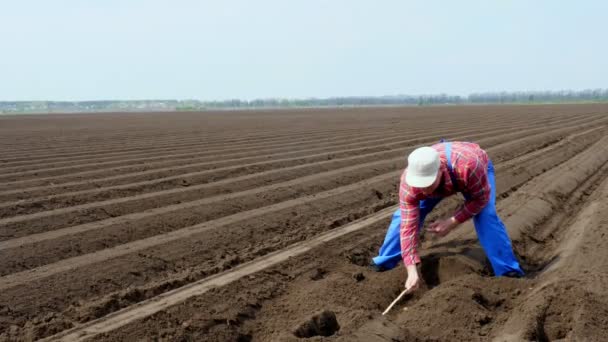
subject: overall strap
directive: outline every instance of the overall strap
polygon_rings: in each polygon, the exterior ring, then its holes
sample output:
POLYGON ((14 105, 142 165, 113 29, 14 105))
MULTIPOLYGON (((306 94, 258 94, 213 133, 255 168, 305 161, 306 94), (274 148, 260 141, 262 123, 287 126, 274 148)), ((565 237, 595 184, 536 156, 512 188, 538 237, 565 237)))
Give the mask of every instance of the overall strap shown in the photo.
MULTIPOLYGON (((450 142, 445 142, 445 150, 447 162, 447 166, 452 183, 455 191, 458 191, 458 185, 456 181, 457 181, 452 167, 451 158, 451 153, 452 143, 450 142)), ((443 138, 442 141, 444 141, 443 138)))

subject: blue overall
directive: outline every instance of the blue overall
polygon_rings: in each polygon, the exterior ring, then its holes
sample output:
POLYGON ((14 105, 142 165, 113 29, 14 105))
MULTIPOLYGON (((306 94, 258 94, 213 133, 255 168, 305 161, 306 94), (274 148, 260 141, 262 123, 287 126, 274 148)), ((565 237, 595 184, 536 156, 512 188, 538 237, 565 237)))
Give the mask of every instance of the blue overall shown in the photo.
MULTIPOLYGON (((491 195, 488 203, 473 219, 477 235, 481 245, 492 266, 495 275, 500 276, 513 271, 520 275, 524 274, 513 252, 510 239, 503 223, 496 212, 495 201, 496 194, 495 187, 495 174, 493 164, 489 160, 488 167, 488 178, 491 188, 491 195)), ((373 263, 385 269, 392 269, 402 261, 400 240, 401 212, 398 208, 393 215, 386 235, 377 257, 373 258, 373 263)), ((438 197, 419 201, 420 212, 418 232, 422 228, 426 215, 443 199, 438 197)), ((446 153, 448 170, 453 184, 456 185, 455 178, 451 163, 451 143, 447 142, 446 147, 446 153)))

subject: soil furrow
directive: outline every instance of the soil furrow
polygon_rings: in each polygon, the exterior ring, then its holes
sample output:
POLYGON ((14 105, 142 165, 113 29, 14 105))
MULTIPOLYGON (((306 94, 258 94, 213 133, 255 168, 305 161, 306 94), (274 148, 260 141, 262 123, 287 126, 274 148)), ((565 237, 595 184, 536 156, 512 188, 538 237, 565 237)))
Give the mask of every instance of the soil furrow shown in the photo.
MULTIPOLYGON (((92 156, 88 154, 83 158, 72 160, 62 161, 58 161, 42 159, 32 160, 28 164, 12 166, 7 163, 1 164, 2 177, 6 174, 27 171, 31 172, 70 166, 74 165, 78 166, 92 161, 97 164, 104 162, 139 160, 155 160, 151 158, 160 156, 175 157, 204 156, 222 155, 226 152, 238 150, 249 151, 263 148, 292 146, 312 142, 328 142, 339 141, 350 138, 355 141, 362 140, 367 136, 377 136, 378 132, 370 132, 368 133, 360 133, 355 136, 351 133, 340 134, 306 135, 299 139, 293 136, 289 136, 281 140, 266 142, 246 142, 239 144, 222 143, 217 145, 219 148, 213 149, 214 145, 209 145, 201 142, 185 148, 177 147, 168 147, 166 151, 153 151, 145 153, 119 154, 115 156, 92 156), (204 148, 204 152, 200 151, 204 148)), ((396 132, 386 132, 395 135, 396 132)))
MULTIPOLYGON (((314 152, 333 151, 339 147, 352 147, 361 146, 368 147, 375 144, 384 143, 408 141, 413 137, 425 137, 421 134, 404 137, 400 134, 393 136, 377 136, 370 139, 365 139, 361 142, 345 141, 327 145, 323 143, 319 144, 303 144, 297 148, 291 147, 280 147, 276 149, 271 149, 267 151, 261 150, 256 155, 252 157, 250 152, 246 153, 239 152, 232 154, 224 155, 219 158, 215 156, 196 158, 190 158, 184 161, 184 168, 195 166, 197 161, 201 161, 200 165, 210 168, 218 167, 224 165, 245 164, 260 160, 265 161, 277 157, 294 155, 296 156, 314 152)), ((19 187, 23 188, 37 182, 55 183, 58 188, 66 185, 65 180, 70 178, 79 179, 84 179, 91 181, 95 180, 93 176, 97 175, 101 175, 105 177, 113 173, 117 173, 117 177, 122 177, 125 172, 140 171, 135 174, 143 174, 158 171, 153 167, 167 165, 168 162, 146 163, 142 166, 126 166, 118 168, 98 169, 99 170, 79 172, 68 175, 63 175, 51 177, 38 178, 33 180, 25 180, 2 184, 4 188, 13 187, 19 187)), ((176 172, 180 170, 180 164, 173 161, 170 164, 176 172)), ((18 190, 2 192, 10 194, 18 191, 18 190)), ((469 133, 472 130, 462 130, 469 133)))
MULTIPOLYGON (((158 216, 168 211, 174 214, 167 216, 165 225, 171 223, 171 230, 181 226, 175 215, 177 211, 170 207, 164 207, 157 211, 147 211, 145 216, 140 214, 122 216, 105 222, 101 221, 94 224, 82 225, 0 242, 0 260, 10 260, 9 255, 19 260, 19 266, 4 263, 5 266, 0 267, 0 274, 5 274, 42 265, 53 262, 59 259, 55 251, 63 246, 69 246, 70 250, 65 252, 64 256, 70 256, 92 252, 97 248, 114 246, 119 241, 129 241, 147 237, 158 232, 153 225, 164 225, 158 216), (66 235, 86 232, 100 229, 104 227, 103 234, 92 234, 76 237, 67 237, 66 235), (34 244, 29 249, 10 250, 25 244, 34 244), (128 238, 123 237, 120 231, 128 231, 128 238), (147 217, 154 216, 153 221, 142 220, 147 217), (112 239, 103 239, 102 236, 112 236, 112 239), (48 240, 54 240, 47 244, 40 243, 48 240), (2 258, 5 253, 8 258, 2 258)), ((579 153, 605 133, 602 126, 572 135, 545 148, 500 165, 496 168, 501 172, 508 172, 512 177, 499 179, 497 186, 501 192, 515 188, 544 171, 579 153), (567 151, 562 150, 567 143, 569 147, 567 151)), ((199 206, 210 206, 208 201, 199 201, 192 204, 199 206)), ((221 209, 222 214, 230 213, 229 209, 221 209)), ((248 207, 242 203, 239 208, 244 210, 248 207)), ((206 217, 213 218, 209 210, 206 217)), ((223 184, 216 184, 223 187, 223 184)))
MULTIPOLYGON (((327 203, 317 203, 319 202, 318 198, 316 201, 312 201, 311 205, 312 204, 314 204, 321 207, 325 207, 328 204, 335 204, 335 201, 330 199, 330 200, 327 201, 327 203)), ((210 266, 215 264, 216 266, 215 266, 217 270, 221 270, 221 268, 217 269, 217 261, 219 259, 211 258, 208 263, 207 261, 205 264, 209 264, 210 266)), ((138 262, 136 259, 139 259, 137 258, 134 260, 130 262, 129 262, 125 260, 123 261, 119 261, 120 264, 122 264, 125 262, 126 262, 131 265, 140 264, 141 264, 141 260, 138 262)), ((395 185, 393 180, 392 184, 388 184, 389 186, 383 191, 390 191, 389 189, 393 188, 395 185)), ((264 251, 263 249, 260 251, 253 251, 253 255, 258 255, 257 253, 263 253, 259 255, 262 255, 266 253, 264 251)), ((234 261, 229 258, 227 258, 226 262, 228 262, 227 266, 230 267, 229 265, 231 265, 234 261)), ((146 253, 141 256, 144 258, 145 258, 149 259, 151 256, 150 254, 146 253)), ((84 309, 83 309, 86 317, 90 317, 90 312, 84 309)), ((252 223, 252 227, 258 226, 261 223, 257 222, 250 222, 252 223)), ((109 269, 108 269, 106 273, 104 270, 103 274, 108 275, 111 273, 109 269)), ((155 259, 159 257, 154 257, 154 260, 163 260, 163 258, 159 259, 155 259)), ((304 236, 300 236, 300 239, 305 239, 304 234, 304 236)), ((112 266, 104 264, 104 266, 108 266, 111 268, 112 266)), ((174 287, 175 285, 176 284, 180 284, 180 282, 178 282, 173 285, 174 287)), ((15 289, 17 289, 21 290, 21 287, 19 287, 15 289)), ((192 259, 188 257, 187 260, 192 260, 192 259)), ((225 232, 221 233, 223 235, 227 232, 223 231, 225 232)), ((133 275, 128 275, 129 277, 133 277, 133 275)), ((28 285, 24 284, 23 286, 27 287, 28 285)), ((182 269, 188 269, 188 267, 186 267, 182 269)), ((248 221, 255 221, 250 219, 248 221)), ((196 263, 198 264, 201 262, 200 261, 196 263)), ((394 175, 388 178, 394 177, 394 175)), ((168 248, 170 250, 174 248, 168 248)), ((167 262, 165 261, 163 262, 161 262, 161 264, 165 262, 167 262)), ((263 232, 259 232, 262 234, 263 234, 263 232)), ((103 306, 104 304, 102 303, 101 305, 103 306)), ((199 252, 194 252, 197 253, 201 253, 199 252)), ((204 276, 204 273, 201 275, 204 276)), ((62 282, 66 280, 64 278, 64 280, 62 282)), ((157 271, 154 272, 158 272, 158 269, 157 271)), ((325 215, 321 216, 324 217, 324 216, 325 215)), ((188 249, 188 247, 185 248, 188 249)), ((163 286, 166 287, 166 285, 163 286)), ((165 258, 167 257, 166 255, 165 258)), ((51 280, 54 281, 56 280, 51 280)))
MULTIPOLYGON (((142 202, 146 205, 154 207, 162 206, 159 201, 150 202, 149 199, 162 194, 169 196, 168 201, 163 203, 173 203, 186 200, 193 197, 200 197, 196 192, 195 186, 191 188, 167 190, 140 195, 86 204, 48 211, 43 211, 38 213, 13 217, 0 220, 5 228, 5 237, 0 237, 4 240, 10 237, 17 237, 39 232, 42 228, 49 230, 55 226, 50 226, 48 219, 39 220, 46 217, 54 216, 53 222, 57 228, 69 223, 67 222, 80 223, 84 223, 110 216, 117 216, 127 214, 129 209, 126 205, 129 201, 141 211, 139 203, 142 202), (99 213, 82 210, 86 209, 95 208, 106 205, 106 209, 99 213), (79 211, 82 213, 80 218, 76 221, 71 212, 79 211), (176 198, 176 193, 185 194, 192 193, 191 197, 176 198), (60 219, 58 215, 63 215, 64 219, 60 219)), ((534 141, 544 142, 547 136, 535 136, 529 137, 525 132, 515 133, 528 138, 526 144, 530 144, 534 141)), ((400 158, 396 158, 388 161, 397 163, 400 158)), ((360 164, 357 168, 364 168, 360 164)), ((208 186, 200 185, 204 188, 208 186)))
MULTIPOLYGON (((9 169, 3 170, 5 173, 0 175, 0 180, 17 176, 37 175, 44 172, 67 170, 72 170, 75 166, 77 170, 87 167, 87 164, 81 164, 74 166, 53 167, 46 162, 41 169, 32 169, 32 165, 25 168, 15 167, 13 172, 9 169)), ((91 165, 114 165, 118 163, 130 161, 133 162, 137 160, 142 161, 146 160, 147 161, 154 160, 154 157, 147 158, 143 157, 134 159, 120 159, 113 161, 102 162, 103 158, 96 157, 95 161, 97 161, 91 165)), ((560 122, 584 120, 590 120, 594 118, 586 115, 583 115, 578 117, 555 120, 556 124, 560 122)), ((229 151, 237 148, 236 146, 228 148, 224 146, 223 148, 215 151, 198 152, 198 154, 220 154, 224 151, 229 151)), ((263 143, 259 146, 254 143, 250 143, 241 146, 246 146, 243 150, 255 150, 260 147, 264 147, 267 143, 263 143)), ((451 127, 464 126, 461 122, 456 124, 444 123, 445 126, 451 127)), ((208 151, 209 146, 199 144, 193 147, 196 150, 204 147, 208 151)), ((292 142, 285 145, 295 145, 300 144, 297 142, 292 142)), ((168 152, 174 153, 173 148, 169 148, 168 152)), ((404 132, 400 132, 400 134, 409 133, 410 129, 404 132)), ((151 153, 154 155, 159 155, 158 151, 151 153)), ((179 157, 178 156, 162 157, 165 158, 170 158, 179 157)), ((548 124, 552 123, 546 120, 542 120, 548 124)), ((304 141, 307 141, 308 137, 304 136, 304 141)), ((188 154, 184 154, 184 156, 188 156, 188 154)), ((534 124, 532 121, 530 124, 534 124)))
MULTIPOLYGON (((65 175, 64 171, 72 171, 69 176, 74 174, 78 174, 90 176, 93 173, 100 173, 100 169, 114 169, 120 166, 124 168, 138 166, 141 168, 146 168, 149 162, 164 162, 168 159, 173 162, 173 158, 194 157, 217 161, 223 158, 230 159, 243 158, 251 156, 251 151, 247 152, 236 149, 231 153, 225 154, 213 152, 209 153, 205 152, 192 153, 188 153, 181 155, 157 155, 153 157, 133 159, 127 159, 108 162, 85 164, 79 165, 76 167, 63 167, 51 169, 37 170, 0 175, 0 179, 4 179, 3 187, 9 186, 22 185, 9 183, 21 183, 25 181, 33 181, 50 180, 65 175), (38 177, 42 171, 48 173, 43 177, 38 177), (94 169, 93 171, 85 172, 90 169, 94 169), (25 176, 36 176, 34 177, 23 177, 25 176)), ((277 145, 276 148, 269 148, 269 150, 293 152, 302 149, 308 148, 304 141, 277 145), (295 145, 295 148, 289 145, 295 145)), ((357 138, 353 139, 354 143, 358 141, 371 141, 378 140, 378 137, 387 137, 376 133, 368 139, 361 139, 357 138)), ((397 140, 404 135, 401 133, 389 134, 387 140, 393 139, 397 140)), ((312 146, 321 146, 330 147, 335 144, 321 142, 317 145, 316 141, 312 146)), ((259 147, 252 147, 251 150, 262 153, 264 149, 260 150, 259 147)), ((336 145, 348 145, 349 141, 343 142, 338 139, 335 140, 340 142, 336 145)), ((186 159, 187 163, 191 159, 186 159)))
MULTIPOLYGON (((110 185, 119 185, 120 183, 133 182, 143 179, 165 177, 168 175, 175 175, 175 173, 182 170, 187 171, 201 167, 212 168, 239 162, 250 162, 259 158, 259 153, 257 157, 247 157, 240 159, 236 159, 232 162, 226 161, 224 164, 220 163, 209 162, 195 163, 197 159, 190 159, 187 165, 181 166, 174 164, 167 168, 163 169, 155 169, 151 167, 155 164, 146 163, 146 168, 152 168, 151 170, 127 174, 121 173, 116 176, 107 177, 103 178, 91 179, 92 174, 108 174, 101 171, 94 171, 81 173, 82 177, 86 174, 88 176, 86 180, 80 181, 63 183, 57 178, 48 178, 48 182, 59 183, 59 184, 34 187, 24 188, 25 182, 19 182, 19 184, 13 184, 13 186, 21 186, 19 190, 5 191, 0 193, 0 200, 5 201, 15 200, 28 198, 29 199, 35 196, 44 195, 48 193, 53 194, 55 190, 61 192, 65 192, 77 190, 83 190, 87 188, 97 188, 110 185)), ((307 148, 300 153, 294 152, 293 150, 284 154, 274 154, 273 157, 295 155, 302 155, 303 151, 313 152, 307 148)), ((326 148, 330 151, 339 146, 345 147, 357 145, 335 144, 330 148, 326 148)), ((367 149, 373 146, 365 145, 367 149)), ((380 141, 391 141, 390 137, 389 139, 380 141)), ((412 141, 408 139, 400 142, 412 141)), ((553 126, 545 126, 548 129, 553 126)), ((38 183, 42 180, 36 180, 38 183)), ((375 145, 378 141, 374 141, 375 145)), ((272 157, 269 154, 268 158, 272 157)), ((321 149, 316 151, 323 151, 321 149)))
MULTIPOLYGON (((311 132, 307 132, 299 134, 289 134, 277 135, 282 137, 275 137, 260 141, 254 141, 248 138, 239 139, 238 142, 244 142, 247 144, 235 144, 235 141, 220 141, 213 145, 206 141, 200 140, 191 146, 195 148, 203 146, 208 149, 211 147, 220 146, 223 148, 218 151, 227 150, 227 146, 234 148, 238 146, 250 146, 264 142, 268 143, 272 143, 276 141, 286 141, 299 137, 308 138, 317 135, 320 139, 328 136, 335 137, 341 135, 348 136, 349 130, 333 130, 320 133, 311 132)), ((32 156, 25 161, 17 162, 12 162, 4 161, 0 166, 3 166, 2 171, 7 172, 6 168, 20 166, 15 164, 27 165, 31 169, 36 163, 45 162, 45 167, 50 167, 52 162, 63 162, 54 158, 37 158, 32 161, 32 156)), ((81 162, 87 160, 94 159, 98 161, 106 160, 113 157, 98 150, 94 150, 89 153, 84 153, 80 156, 70 157, 64 162, 81 162), (95 157, 90 157, 91 152, 98 155, 95 157)), ((568 120, 574 120, 586 117, 590 115, 580 115, 567 118, 538 118, 537 120, 543 121, 549 124, 555 124, 561 121, 568 120)), ((382 131, 389 132, 395 132, 399 131, 403 134, 411 134, 411 130, 399 130, 396 128, 389 128, 382 131)), ((108 154, 119 156, 123 155, 133 155, 137 152, 109 152, 108 154)), ((441 127, 452 127, 459 122, 443 122, 441 127)), ((166 147, 172 152, 181 146, 166 147)), ((518 120, 510 118, 515 124, 518 120)), ((363 134, 375 134, 371 131, 363 134)), ((158 153, 158 151, 151 151, 150 153, 158 153)), ((361 135, 360 131, 357 135, 361 135)), ((352 130, 350 132, 352 136, 352 130)))
MULTIPOLYGON (((167 293, 158 300, 153 300, 133 307, 132 314, 139 318, 143 318, 167 308, 171 306, 184 301, 190 297, 200 295, 209 290, 208 284, 203 281, 189 285, 169 293, 167 293)), ((135 321, 127 309, 123 312, 119 312, 115 315, 109 316, 107 321, 103 318, 93 323, 86 325, 83 330, 88 332, 87 337, 101 333, 111 331, 127 323, 135 321), (121 318, 126 319, 121 322, 121 318)), ((260 264, 263 265, 263 261, 258 264, 255 261, 250 264, 244 264, 220 276, 210 278, 210 282, 217 281, 225 284, 237 280, 241 272, 240 277, 251 274, 260 270, 260 264)), ((567 162, 558 169, 567 169, 572 175, 597 171, 596 164, 586 158, 580 157, 579 160, 567 162), (575 172, 570 168, 574 163, 578 168, 575 172), (580 161, 585 161, 581 165, 580 161)), ((607 151, 602 145, 608 141, 608 137, 595 144, 590 150, 586 151, 583 155, 588 156, 600 151, 607 151)), ((526 228, 516 223, 508 222, 509 229, 514 230, 524 229, 526 228)), ((543 188, 542 197, 550 196, 558 186, 549 189, 543 188)), ((72 334, 79 330, 78 327, 75 331, 71 331, 67 340, 78 337, 72 334)), ((554 180, 551 174, 545 174, 542 178, 543 180, 548 178, 554 180)), ((394 208, 390 208, 381 214, 385 216, 389 214, 394 208)), ((367 224, 377 222, 377 214, 369 219, 374 221, 367 224)), ((602 165, 608 160, 608 154, 605 155, 602 165)), ((296 244, 294 247, 297 252, 299 246, 296 244)), ((314 243, 319 243, 314 240, 308 240, 314 243)), ((558 183, 553 180, 553 184, 558 183)), ((288 249, 282 253, 287 253, 288 249)))
POLYGON ((395 210, 391 207, 380 211, 369 217, 349 224, 338 229, 327 232, 309 240, 291 245, 287 248, 271 253, 249 262, 242 264, 227 272, 215 275, 165 293, 104 317, 87 323, 72 330, 68 330, 51 338, 63 341, 78 341, 102 333, 111 331, 160 311, 184 301, 192 297, 201 295, 214 288, 224 286, 242 277, 256 273, 292 258, 303 254, 328 242, 361 229, 385 219, 395 210))
MULTIPOLYGON (((91 191, 84 190, 65 193, 41 200, 32 199, 31 194, 20 192, 22 196, 27 195, 28 201, 22 201, 12 206, 10 202, 0 208, 0 217, 7 217, 8 212, 14 216, 23 213, 32 213, 61 207, 61 198, 65 198, 69 201, 62 206, 71 206, 96 200, 95 198, 87 197, 79 201, 77 196, 85 194, 89 195, 101 193, 108 191, 125 190, 129 195, 184 186, 184 181, 189 186, 200 184, 199 178, 205 181, 222 179, 222 177, 240 175, 234 171, 238 169, 249 174, 253 172, 262 172, 277 165, 283 167, 295 164, 309 163, 319 160, 334 159, 353 154, 363 153, 363 155, 378 152, 398 151, 413 144, 436 139, 447 133, 437 133, 431 138, 427 135, 420 139, 410 137, 405 140, 398 138, 383 139, 372 142, 376 144, 380 141, 384 143, 376 146, 363 143, 364 148, 353 148, 345 150, 333 150, 338 146, 355 146, 353 145, 338 145, 327 148, 331 153, 319 153, 309 154, 320 150, 305 150, 306 154, 288 152, 284 154, 275 154, 274 157, 281 156, 290 158, 272 159, 268 162, 265 157, 261 163, 241 164, 258 160, 260 158, 241 158, 223 163, 203 163, 190 165, 183 168, 175 167, 165 170, 164 177, 142 182, 128 184, 123 186, 105 187, 98 180, 94 183, 88 182, 96 187, 91 191), (198 171, 175 175, 180 169, 185 169, 186 173, 191 168, 198 169, 197 165, 204 166, 202 171, 198 171), (134 190, 143 186, 144 191, 134 190), (237 167, 228 167, 236 163, 237 167), (291 157, 294 153, 297 157, 291 157), (167 182, 172 180, 177 182, 167 182)), ((502 136, 511 131, 520 132, 520 128, 506 130, 500 129, 463 137, 470 140, 477 139, 500 132, 502 136)), ((531 134, 543 131, 544 127, 537 130, 528 130, 531 134)), ((469 130, 462 132, 453 131, 450 135, 474 131, 469 130)), ((112 198, 102 194, 100 197, 107 199, 112 198)), ((59 185, 65 190, 65 184, 59 185)), ((121 196, 121 192, 114 195, 121 196)), ((142 173, 148 174, 154 171, 142 173)))
MULTIPOLYGON (((208 137, 208 133, 203 133, 204 136, 192 138, 192 137, 169 140, 163 140, 155 135, 146 139, 137 139, 138 137, 130 133, 124 134, 122 142, 116 142, 114 138, 111 145, 90 144, 97 147, 85 152, 83 148, 72 147, 70 150, 75 150, 79 151, 63 155, 48 154, 48 145, 56 146, 52 142, 48 142, 40 149, 46 151, 42 154, 38 155, 29 150, 22 150, 10 149, 14 152, 4 154, 6 157, 0 161, 8 163, 23 161, 27 161, 27 158, 19 157, 12 159, 5 158, 14 155, 21 155, 25 153, 37 158, 50 158, 73 157, 85 156, 93 152, 98 153, 101 155, 119 153, 136 153, 139 151, 144 151, 158 149, 160 143, 160 148, 164 148, 163 144, 169 144, 168 148, 180 146, 187 146, 192 140, 192 144, 213 144, 219 146, 230 143, 239 143, 248 141, 257 142, 272 141, 289 137, 307 136, 312 134, 325 135, 338 133, 357 132, 361 128, 353 128, 337 129, 336 128, 320 130, 316 129, 277 133, 276 131, 263 136, 256 136, 238 135, 234 138, 221 134, 219 139, 211 140, 204 138, 208 137), (124 149, 125 143, 134 140, 138 142, 137 146, 124 149), (109 147, 124 147, 119 152, 115 149, 102 150, 109 147), (155 147, 150 147, 150 143, 154 143, 155 147), (186 143, 179 145, 180 142, 186 143)), ((186 136, 202 134, 199 132, 184 132, 186 136)), ((184 134, 181 131, 173 135, 180 136, 184 134)), ((69 144, 76 145, 81 141, 74 141, 69 144)))
MULTIPOLYGON (((0 205, 7 216, 41 214, 40 218, 0 225, 0 283, 0 341, 35 340, 114 317, 115 312, 171 294, 173 290, 219 276, 294 245, 306 243, 360 219, 394 209, 398 176, 404 165, 401 157, 413 148, 403 142, 419 131, 421 144, 445 128, 444 138, 479 141, 496 165, 499 212, 511 233, 514 245, 531 279, 488 278, 488 267, 469 223, 439 241, 423 233, 422 275, 426 285, 412 297, 404 299, 384 320, 377 317, 403 286, 404 270, 376 274, 364 267, 381 242, 388 220, 384 218, 270 267, 201 293, 192 293, 177 305, 164 304, 154 314, 138 312, 139 318, 91 337, 97 341, 136 340, 265 340, 298 341, 315 337, 314 324, 335 316, 338 322, 323 340, 487 340, 498 337, 533 340, 577 339, 594 340, 603 335, 608 319, 608 296, 603 297, 604 236, 595 188, 606 178, 608 165, 606 105, 545 105, 541 106, 395 107, 165 114, 167 113, 0 117, 0 169, 30 172, 35 168, 74 167, 95 161, 99 163, 194 152, 195 144, 208 147, 208 157, 192 155, 116 167, 104 165, 84 171, 48 177, 26 175, 3 191, 22 191, 23 206, 0 205), (577 241, 581 235, 567 235, 581 216, 589 221, 579 233, 596 232, 561 259, 555 250, 568 240, 577 241), (252 148, 255 154, 235 151, 239 146, 252 148), (43 217, 47 209, 67 211, 43 217), (94 205, 81 211, 69 211, 79 205, 94 205), (153 182, 122 188, 113 187, 148 181, 153 182), (174 183, 187 174, 187 184, 174 183), (557 282, 543 277, 554 272, 557 282), (269 158, 255 160, 265 150, 269 158), (16 160, 3 166, 6 156, 16 160), (582 210, 588 203, 596 209, 582 210), (400 315, 405 305, 409 313, 400 315)), ((442 202, 427 222, 448 214, 460 201, 455 197, 442 202)))
MULTIPOLYGON (((362 126, 351 122, 351 120, 346 119, 342 124, 346 127, 339 129, 333 127, 330 129, 320 129, 311 125, 309 128, 304 130, 296 125, 296 131, 293 132, 294 135, 316 134, 317 133, 321 134, 331 132, 340 132, 349 130, 353 131, 360 130, 362 126)), ((214 133, 220 137, 218 140, 210 142, 222 143, 230 143, 254 140, 255 136, 247 136, 247 134, 239 134, 237 133, 231 138, 225 134, 220 134, 214 133)), ((369 130, 389 130, 394 128, 395 124, 388 124, 385 122, 380 121, 376 124, 370 123, 364 127, 369 130)), ((289 127, 281 127, 281 131, 277 133, 277 131, 268 131, 268 136, 263 138, 271 140, 276 136, 281 137, 286 137, 293 133, 284 133, 287 131, 293 130, 293 128, 288 126, 289 127)), ((210 132, 205 132, 201 131, 197 132, 187 131, 185 135, 200 134, 208 136, 210 132)), ((129 133, 123 135, 124 139, 132 140, 138 138, 129 133)), ((41 146, 44 151, 48 151, 48 145, 53 143, 49 141, 44 145, 41 146)), ((113 143, 113 146, 116 146, 124 148, 124 142, 119 143, 113 143)), ((23 150, 18 152, 18 154, 29 153, 33 155, 32 151, 23 150)), ((155 136, 148 141, 150 143, 154 143, 158 142, 155 136)), ((142 146, 150 147, 142 140, 138 139, 135 141, 142 141, 142 146)), ((420 128, 422 125, 411 125, 407 128, 411 127, 420 128)), ((450 119, 450 121, 446 121, 446 123, 459 121, 456 119, 450 119)), ((74 141, 70 143, 73 145, 80 143, 82 141, 74 141)), ((203 143, 208 141, 198 138, 197 139, 203 143)), ((107 152, 112 153, 116 151, 112 149, 111 150, 107 150, 107 152)), ((91 150, 92 153, 98 151, 101 153, 105 151, 91 150)), ((303 118, 306 120, 310 118, 307 115, 303 118)), ((180 136, 180 131, 173 134, 180 136)), ((83 149, 73 148, 72 149, 81 151, 83 149)), ((138 150, 139 148, 135 149, 129 148, 128 150, 138 150)), ((302 119, 302 118, 294 118, 294 120, 302 119)), ((476 115, 483 115, 483 113, 479 113, 476 115)), ((552 117, 547 116, 547 120, 552 117)), ((379 113, 385 115, 386 113, 379 113)), ((259 118, 263 120, 265 118, 259 118)), ((114 138, 112 141, 118 138, 114 138)), ((385 110, 380 111, 385 112, 385 110)))

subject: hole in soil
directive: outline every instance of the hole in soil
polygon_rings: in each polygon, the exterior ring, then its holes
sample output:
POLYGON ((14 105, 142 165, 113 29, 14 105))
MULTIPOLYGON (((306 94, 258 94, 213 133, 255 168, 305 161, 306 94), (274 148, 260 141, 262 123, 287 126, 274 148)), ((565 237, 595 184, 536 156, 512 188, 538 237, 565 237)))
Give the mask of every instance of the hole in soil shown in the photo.
POLYGON ((532 278, 542 273, 546 270, 558 260, 559 256, 560 255, 556 255, 547 260, 532 260, 522 255, 519 258, 521 267, 524 271, 527 278, 532 278))
POLYGON ((251 342, 252 340, 252 336, 249 334, 239 334, 237 338, 237 342, 251 342))
POLYGON ((473 300, 486 309, 488 309, 490 308, 490 304, 489 300, 484 297, 481 293, 474 293, 472 297, 473 300))
POLYGON ((488 315, 482 315, 476 319, 476 322, 481 326, 487 325, 493 321, 492 317, 488 315))
POLYGON ((548 342, 549 340, 546 333, 544 328, 546 315, 546 309, 537 317, 536 318, 536 322, 534 330, 531 333, 528 337, 530 340, 540 342, 548 342))
POLYGON ((328 271, 322 268, 316 268, 310 275, 310 279, 314 281, 316 281, 322 279, 326 276, 327 272, 328 271))
POLYGON ((347 258, 351 263, 356 265, 365 267, 369 265, 371 261, 371 255, 372 253, 368 250, 358 248, 353 250, 347 255, 347 258))
POLYGON ((480 293, 474 293, 472 296, 472 300, 474 301, 486 310, 493 311, 502 306, 505 302, 505 298, 503 298, 499 296, 495 296, 489 298, 480 293))
POLYGON ((365 280, 365 276, 360 272, 353 274, 352 277, 356 282, 360 282, 364 280, 365 280))
POLYGON ((358 219, 367 214, 367 212, 363 211, 365 212, 355 212, 339 218, 333 221, 329 224, 329 228, 332 229, 342 226, 358 219))
POLYGON ((574 305, 574 301, 565 303, 563 302, 556 303, 555 301, 549 301, 550 304, 545 307, 536 318, 535 324, 533 329, 529 335, 529 339, 536 341, 552 341, 565 339, 572 327, 572 319, 568 309, 564 313, 564 306, 566 307, 574 305))
POLYGON ((313 316, 307 321, 300 325, 294 332, 294 336, 301 338, 309 338, 317 336, 330 336, 336 333, 340 328, 335 313, 332 311, 326 310, 322 312, 313 316))
POLYGON ((488 273, 487 267, 481 262, 472 256, 468 251, 464 253, 441 253, 431 254, 421 259, 421 275, 428 287, 432 288, 448 280, 468 274, 479 274, 483 275, 488 273))

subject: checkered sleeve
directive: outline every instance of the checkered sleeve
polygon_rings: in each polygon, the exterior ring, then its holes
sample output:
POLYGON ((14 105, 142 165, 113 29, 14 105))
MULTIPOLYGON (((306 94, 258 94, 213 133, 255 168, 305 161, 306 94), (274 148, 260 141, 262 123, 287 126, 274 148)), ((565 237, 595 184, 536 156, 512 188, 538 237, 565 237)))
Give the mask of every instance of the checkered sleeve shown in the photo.
POLYGON ((417 228, 419 220, 419 201, 416 197, 402 181, 399 194, 400 200, 401 219, 400 234, 400 239, 402 256, 405 266, 420 263, 420 258, 418 254, 418 247, 419 241, 417 228))
POLYGON ((465 202, 464 205, 457 210, 454 216, 457 221, 461 223, 469 219, 480 212, 487 204, 490 198, 490 186, 487 173, 487 165, 478 158, 474 158, 471 162, 467 163, 462 173, 465 185, 465 191, 464 191, 468 198, 465 202))

